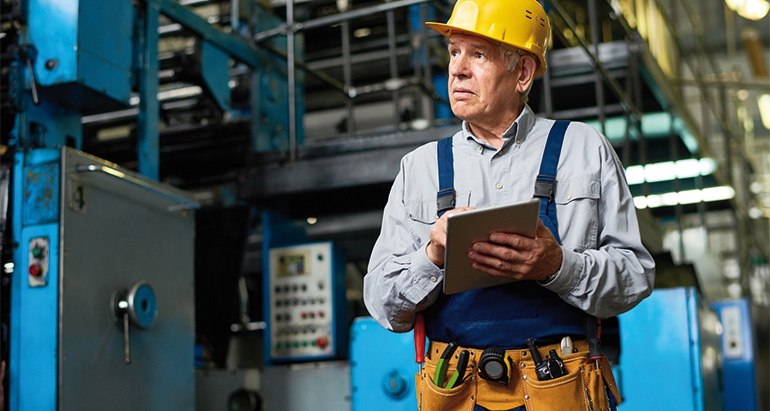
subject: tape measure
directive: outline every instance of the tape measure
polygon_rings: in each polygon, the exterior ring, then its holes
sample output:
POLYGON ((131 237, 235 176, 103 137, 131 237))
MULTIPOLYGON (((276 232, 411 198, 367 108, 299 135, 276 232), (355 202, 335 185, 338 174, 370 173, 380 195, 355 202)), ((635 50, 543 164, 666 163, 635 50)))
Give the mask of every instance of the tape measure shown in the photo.
POLYGON ((491 347, 484 350, 478 362, 478 372, 480 377, 490 381, 501 383, 507 386, 509 381, 510 358, 506 356, 504 349, 496 347, 491 347))

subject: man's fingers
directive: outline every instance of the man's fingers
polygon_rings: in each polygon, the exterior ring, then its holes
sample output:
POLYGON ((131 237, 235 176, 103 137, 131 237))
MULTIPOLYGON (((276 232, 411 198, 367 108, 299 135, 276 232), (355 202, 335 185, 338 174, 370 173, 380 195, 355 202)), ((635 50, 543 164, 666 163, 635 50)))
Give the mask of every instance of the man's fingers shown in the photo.
POLYGON ((471 210, 476 209, 473 207, 460 207, 448 210, 443 214, 441 218, 445 218, 449 215, 457 213, 471 210))

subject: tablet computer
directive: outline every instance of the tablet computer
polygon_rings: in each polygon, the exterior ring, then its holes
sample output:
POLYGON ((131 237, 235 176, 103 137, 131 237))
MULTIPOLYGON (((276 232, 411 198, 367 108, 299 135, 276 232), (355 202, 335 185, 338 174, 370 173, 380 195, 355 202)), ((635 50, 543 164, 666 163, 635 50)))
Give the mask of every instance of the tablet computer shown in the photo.
POLYGON ((534 238, 537 230, 540 200, 535 198, 527 201, 505 205, 473 210, 449 215, 447 219, 447 240, 445 250, 443 290, 445 294, 449 294, 516 281, 515 279, 495 277, 471 268, 472 263, 467 254, 473 243, 480 241, 487 241, 490 234, 494 232, 501 232, 512 233, 534 238))

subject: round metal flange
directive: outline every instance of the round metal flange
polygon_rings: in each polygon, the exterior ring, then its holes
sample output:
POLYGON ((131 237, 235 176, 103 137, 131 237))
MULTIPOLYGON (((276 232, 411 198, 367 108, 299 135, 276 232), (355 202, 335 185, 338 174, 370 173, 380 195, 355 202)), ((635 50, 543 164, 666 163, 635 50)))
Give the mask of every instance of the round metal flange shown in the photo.
POLYGON ((140 281, 132 286, 127 295, 128 311, 133 323, 139 327, 145 329, 151 327, 156 321, 158 313, 158 306, 154 291, 146 281, 140 281))

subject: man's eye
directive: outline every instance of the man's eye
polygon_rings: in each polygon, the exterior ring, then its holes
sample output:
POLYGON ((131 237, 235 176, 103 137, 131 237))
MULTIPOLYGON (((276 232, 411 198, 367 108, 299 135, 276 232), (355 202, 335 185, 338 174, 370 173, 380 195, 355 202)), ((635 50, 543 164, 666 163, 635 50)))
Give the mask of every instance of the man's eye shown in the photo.
POLYGON ((485 58, 486 56, 482 53, 476 53, 476 58, 485 58))

